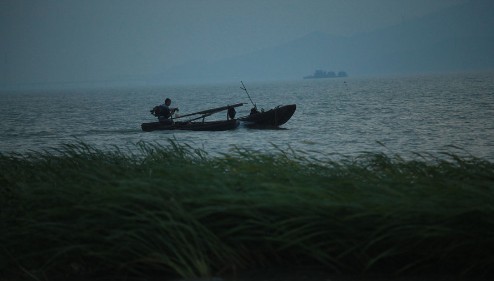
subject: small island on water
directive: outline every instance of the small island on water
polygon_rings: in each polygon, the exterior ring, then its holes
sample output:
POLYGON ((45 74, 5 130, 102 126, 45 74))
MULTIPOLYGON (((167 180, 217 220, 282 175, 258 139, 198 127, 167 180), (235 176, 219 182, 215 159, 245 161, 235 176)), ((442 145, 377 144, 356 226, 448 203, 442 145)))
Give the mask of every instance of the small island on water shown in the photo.
POLYGON ((340 71, 337 73, 333 71, 317 70, 316 70, 313 75, 306 76, 302 77, 305 79, 310 79, 329 78, 335 78, 346 77, 348 76, 346 72, 344 71, 340 71))

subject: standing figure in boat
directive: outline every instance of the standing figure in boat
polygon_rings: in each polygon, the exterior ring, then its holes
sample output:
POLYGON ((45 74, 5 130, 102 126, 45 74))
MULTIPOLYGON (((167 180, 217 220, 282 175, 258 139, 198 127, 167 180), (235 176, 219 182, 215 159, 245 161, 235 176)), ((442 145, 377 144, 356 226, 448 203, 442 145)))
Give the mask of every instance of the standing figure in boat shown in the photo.
POLYGON ((173 122, 172 117, 174 113, 179 111, 179 109, 177 108, 172 108, 170 107, 171 103, 171 99, 166 97, 165 102, 165 103, 158 106, 156 106, 150 111, 154 116, 158 117, 159 122, 165 124, 172 124, 173 122))

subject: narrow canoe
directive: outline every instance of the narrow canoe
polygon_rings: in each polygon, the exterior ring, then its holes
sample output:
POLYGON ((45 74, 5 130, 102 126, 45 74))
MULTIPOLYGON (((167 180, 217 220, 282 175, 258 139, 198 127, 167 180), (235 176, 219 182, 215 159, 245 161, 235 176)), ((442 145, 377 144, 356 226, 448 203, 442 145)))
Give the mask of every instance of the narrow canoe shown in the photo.
POLYGON ((184 122, 178 121, 171 124, 165 124, 158 122, 142 123, 141 126, 142 130, 147 132, 157 130, 180 130, 203 131, 219 131, 232 130, 238 127, 240 122, 237 120, 234 119, 230 120, 215 121, 199 122, 184 122))

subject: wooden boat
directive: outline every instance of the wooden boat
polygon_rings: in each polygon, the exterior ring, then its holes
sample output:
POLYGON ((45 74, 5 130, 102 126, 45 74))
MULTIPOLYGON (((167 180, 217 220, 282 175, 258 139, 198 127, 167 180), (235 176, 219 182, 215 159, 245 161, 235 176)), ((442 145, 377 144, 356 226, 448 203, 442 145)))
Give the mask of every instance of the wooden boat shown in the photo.
POLYGON ((240 123, 238 120, 234 119, 229 120, 213 121, 195 121, 176 121, 170 124, 166 124, 158 122, 142 123, 141 126, 142 130, 147 132, 157 130, 180 130, 203 131, 219 131, 232 130, 238 127, 240 123))
POLYGON ((291 118, 294 113, 296 109, 295 103, 290 105, 278 106, 278 107, 271 109, 267 111, 263 111, 259 112, 255 107, 251 110, 251 114, 239 118, 240 121, 246 122, 248 126, 255 127, 277 127, 287 122, 291 118))
POLYGON ((166 122, 150 122, 141 124, 141 129, 147 132, 157 130, 180 130, 203 131, 222 131, 235 129, 239 126, 240 122, 234 118, 235 116, 235 107, 243 106, 242 102, 237 104, 231 105, 205 110, 184 115, 171 119, 167 119, 166 122), (221 112, 222 111, 227 111, 227 120, 213 121, 205 121, 205 118, 215 113, 221 112), (201 116, 184 121, 176 121, 176 119, 193 116, 196 115, 200 115, 201 116), (194 121, 199 119, 203 121, 194 121))
POLYGON ((242 86, 241 89, 245 91, 247 95, 253 106, 249 115, 238 119, 246 123, 248 127, 257 128, 275 128, 287 122, 291 118, 294 113, 296 109, 296 105, 294 104, 281 106, 265 111, 264 110, 258 111, 256 104, 252 100, 242 80, 241 82, 242 86))

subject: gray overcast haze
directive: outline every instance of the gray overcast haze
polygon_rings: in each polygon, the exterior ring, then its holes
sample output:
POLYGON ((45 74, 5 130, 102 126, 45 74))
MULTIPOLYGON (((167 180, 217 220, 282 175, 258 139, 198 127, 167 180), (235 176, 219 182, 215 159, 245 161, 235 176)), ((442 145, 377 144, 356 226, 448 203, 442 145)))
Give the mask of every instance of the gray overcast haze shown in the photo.
MULTIPOLYGON (((399 53, 405 56, 403 44, 386 43, 389 52, 371 53, 356 46, 368 44, 369 48, 384 49, 375 43, 384 38, 390 42, 402 42, 393 38, 408 34, 392 28, 397 27, 410 30, 410 34, 430 27, 419 27, 428 21, 437 26, 437 18, 424 19, 432 14, 447 19, 447 13, 455 13, 477 5, 492 6, 488 0, 312 0, 305 1, 285 0, 252 0, 246 1, 216 0, 168 0, 164 1, 104 0, 67 1, 57 0, 34 1, 16 0, 0 0, 1 70, 0 90, 27 84, 40 85, 59 83, 98 83, 109 81, 132 83, 182 83, 228 81, 242 78, 257 80, 294 79, 321 67, 330 70, 345 70, 352 74, 368 74, 383 63, 376 58, 384 58, 390 53, 399 53), (317 51, 317 45, 325 46, 328 54, 334 53, 334 58, 317 51), (261 62, 265 63, 261 72, 257 70, 261 62), (304 59, 304 48, 310 56, 304 59)), ((490 10, 484 17, 491 18, 474 25, 479 34, 483 50, 492 47, 492 27, 481 30, 490 24, 494 13, 490 10)), ((410 35, 409 40, 432 40, 434 47, 421 45, 422 50, 431 48, 442 53, 440 46, 450 40, 462 40, 446 36, 443 41, 434 41, 434 33, 424 39, 410 35)), ((425 65, 416 65, 408 72, 418 72, 422 69, 442 71, 454 66, 436 68, 425 65)), ((399 72, 404 69, 398 61, 392 65, 386 64, 387 73, 399 72)), ((467 21, 475 19, 475 13, 457 17, 459 28, 467 21)), ((478 62, 472 57, 472 63, 459 66, 474 70, 478 62)), ((491 68, 492 56, 482 68, 491 68)), ((420 54, 418 49, 407 53, 420 54)), ((459 51, 450 55, 458 56, 459 51)), ((468 35, 469 31, 461 31, 468 35)))

